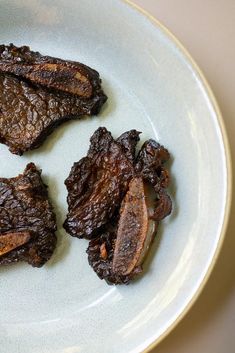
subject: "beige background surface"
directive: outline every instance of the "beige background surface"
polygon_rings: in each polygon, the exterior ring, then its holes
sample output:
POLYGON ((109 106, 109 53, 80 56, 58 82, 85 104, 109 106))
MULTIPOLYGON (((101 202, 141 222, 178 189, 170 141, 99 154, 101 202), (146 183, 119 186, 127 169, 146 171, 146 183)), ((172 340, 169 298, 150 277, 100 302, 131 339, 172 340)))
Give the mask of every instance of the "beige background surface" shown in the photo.
MULTIPOLYGON (((235 156, 235 0, 132 0, 147 10, 169 28, 181 41, 191 54, 202 69, 216 96, 224 118, 229 138, 233 161, 235 156)), ((197 302, 177 327, 154 349, 152 353, 235 353, 235 219, 234 215, 235 209, 235 202, 233 202, 230 220, 226 237, 218 262, 203 292, 197 302)))

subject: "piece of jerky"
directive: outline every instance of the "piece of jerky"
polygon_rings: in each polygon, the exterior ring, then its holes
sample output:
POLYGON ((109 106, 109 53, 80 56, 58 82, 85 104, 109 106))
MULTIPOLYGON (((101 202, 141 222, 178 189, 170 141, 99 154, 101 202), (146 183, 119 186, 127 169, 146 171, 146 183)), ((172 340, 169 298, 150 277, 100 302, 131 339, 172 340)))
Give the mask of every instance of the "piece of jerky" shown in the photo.
POLYGON ((6 144, 12 153, 21 155, 26 151, 39 147, 50 133, 59 125, 65 121, 78 118, 82 115, 97 115, 107 98, 101 87, 101 81, 98 72, 83 64, 77 62, 67 61, 47 56, 43 56, 37 52, 31 51, 29 47, 24 46, 18 48, 11 44, 10 46, 0 45, 0 142, 6 144))
POLYGON ((154 221, 149 218, 143 179, 140 177, 135 177, 130 181, 128 190, 122 202, 118 222, 113 221, 116 226, 112 231, 106 231, 90 242, 87 250, 89 263, 100 278, 105 280, 111 284, 129 283, 136 275, 142 272, 142 263, 147 253, 156 231, 156 226, 154 221))
POLYGON ((137 144, 139 132, 135 131, 130 131, 131 139, 129 133, 118 142, 113 139, 110 133, 104 128, 99 128, 93 135, 90 140, 90 147, 87 156, 83 158, 72 167, 69 177, 65 181, 68 191, 68 205, 69 211, 64 226, 68 233, 76 237, 85 237, 89 239, 95 236, 100 227, 104 226, 112 217, 120 205, 123 198, 127 190, 129 182, 133 175, 134 171, 133 165, 130 160, 130 154, 131 146, 137 144), (125 148, 127 148, 128 152, 126 155, 125 148))
POLYGON ((51 257, 56 246, 56 238, 55 234, 56 228, 56 219, 49 201, 48 196, 47 189, 41 178, 41 171, 37 169, 33 163, 29 163, 24 172, 18 176, 13 178, 0 178, 0 264, 8 264, 20 261, 25 261, 36 267, 40 267, 46 263, 51 257))
POLYGON ((142 264, 156 233, 159 222, 171 212, 172 205, 171 200, 166 191, 169 181, 169 174, 164 165, 170 156, 168 151, 154 140, 149 140, 144 143, 137 156, 135 156, 136 145, 139 139, 139 132, 132 130, 121 135, 118 139, 114 140, 109 132, 104 128, 99 128, 91 138, 91 144, 87 156, 74 165, 66 182, 68 193, 69 214, 65 223, 65 227, 71 235, 79 237, 84 236, 84 231, 87 238, 96 237, 90 241, 87 251, 89 263, 100 278, 115 284, 128 283, 138 274, 142 271, 142 264), (119 191, 122 186, 125 179, 125 186, 120 194, 109 193, 110 185, 114 185, 119 191), (121 168, 122 162, 128 160, 129 164, 124 163, 128 168, 121 168), (102 181, 102 173, 107 174, 107 178, 102 181), (115 168, 116 163, 122 161, 118 168, 115 168), (87 228, 93 230, 88 233, 87 228), (104 168, 107 163, 108 167, 104 168))

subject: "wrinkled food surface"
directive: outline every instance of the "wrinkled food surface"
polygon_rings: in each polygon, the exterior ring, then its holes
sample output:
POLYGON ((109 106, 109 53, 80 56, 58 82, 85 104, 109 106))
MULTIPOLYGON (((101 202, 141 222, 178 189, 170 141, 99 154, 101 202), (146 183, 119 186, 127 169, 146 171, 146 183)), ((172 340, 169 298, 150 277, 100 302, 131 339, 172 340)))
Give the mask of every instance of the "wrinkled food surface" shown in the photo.
POLYGON ((128 131, 115 140, 106 128, 98 128, 91 138, 89 150, 87 156, 83 158, 72 167, 69 177, 65 181, 68 191, 68 203, 69 211, 64 226, 68 233, 79 238, 85 237, 90 240, 87 251, 89 263, 100 278, 112 284, 129 283, 137 274, 141 273, 143 263, 156 233, 160 221, 171 213, 172 205, 171 200, 166 191, 170 179, 168 170, 163 166, 170 156, 168 151, 162 146, 152 139, 145 142, 136 156, 136 147, 139 140, 139 132, 135 130, 128 131), (151 197, 154 192, 155 198, 151 197))
POLYGON ((8 46, 0 45, 0 142, 6 144, 12 153, 21 155, 26 151, 39 147, 50 133, 59 125, 65 121, 78 118, 83 115, 97 115, 107 98, 101 87, 101 81, 98 72, 83 64, 77 62, 67 61, 47 56, 42 56, 40 53, 31 51, 29 47, 16 47, 12 44, 8 46))
POLYGON ((56 246, 56 238, 55 234, 56 228, 56 219, 50 203, 48 199, 47 187, 43 183, 41 176, 41 171, 37 169, 33 163, 29 163, 24 172, 18 176, 13 178, 0 178, 0 265, 13 263, 20 261, 25 261, 35 267, 40 267, 46 263, 51 257, 56 246))
POLYGON ((69 177, 65 181, 68 191, 68 205, 69 211, 64 226, 68 233, 76 237, 82 238, 84 237, 90 239, 96 234, 98 230, 110 220, 119 206, 127 190, 130 179, 133 177, 134 173, 133 165, 130 160, 129 151, 132 145, 136 145, 139 133, 136 131, 131 131, 120 144, 112 138, 111 133, 104 128, 99 128, 92 136, 90 142, 90 147, 87 156, 83 158, 72 167, 69 177), (125 153, 125 148, 128 148, 128 154, 125 153))

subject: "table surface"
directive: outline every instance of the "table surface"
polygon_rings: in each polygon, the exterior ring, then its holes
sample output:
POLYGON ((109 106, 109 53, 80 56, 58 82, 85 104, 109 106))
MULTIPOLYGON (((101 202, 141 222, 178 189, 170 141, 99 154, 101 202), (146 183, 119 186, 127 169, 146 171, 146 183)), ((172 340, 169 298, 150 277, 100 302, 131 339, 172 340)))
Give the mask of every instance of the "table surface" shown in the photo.
MULTIPOLYGON (((153 15, 174 33, 191 54, 201 68, 210 84, 218 101, 225 123, 230 143, 232 157, 234 161, 235 151, 235 40, 235 0, 132 0, 153 15)), ((185 317, 179 324, 151 353, 235 353, 235 238, 234 234, 235 226, 235 202, 233 201, 230 220, 224 244, 217 263, 209 280, 198 300, 185 317)))

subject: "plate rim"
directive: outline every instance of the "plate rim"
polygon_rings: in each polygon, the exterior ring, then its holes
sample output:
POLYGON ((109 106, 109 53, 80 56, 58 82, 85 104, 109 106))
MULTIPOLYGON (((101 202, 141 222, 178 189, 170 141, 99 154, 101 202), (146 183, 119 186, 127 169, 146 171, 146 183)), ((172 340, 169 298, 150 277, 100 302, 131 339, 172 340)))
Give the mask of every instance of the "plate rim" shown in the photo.
POLYGON ((231 209, 232 195, 232 182, 233 178, 232 173, 232 164, 231 151, 227 133, 223 117, 217 101, 211 87, 206 78, 203 72, 188 50, 182 43, 168 28, 168 27, 155 17, 151 13, 135 3, 131 0, 118 0, 122 3, 135 10, 143 16, 157 28, 160 28, 163 33, 172 41, 191 65, 193 69, 196 73, 205 91, 213 109, 221 134, 224 150, 224 154, 226 166, 226 201, 224 211, 224 217, 218 242, 217 243, 215 251, 206 273, 203 279, 194 294, 178 317, 175 319, 163 333, 145 348, 142 351, 142 353, 148 353, 160 343, 174 329, 190 310, 196 302, 209 279, 210 276, 218 259, 226 234, 231 209))

